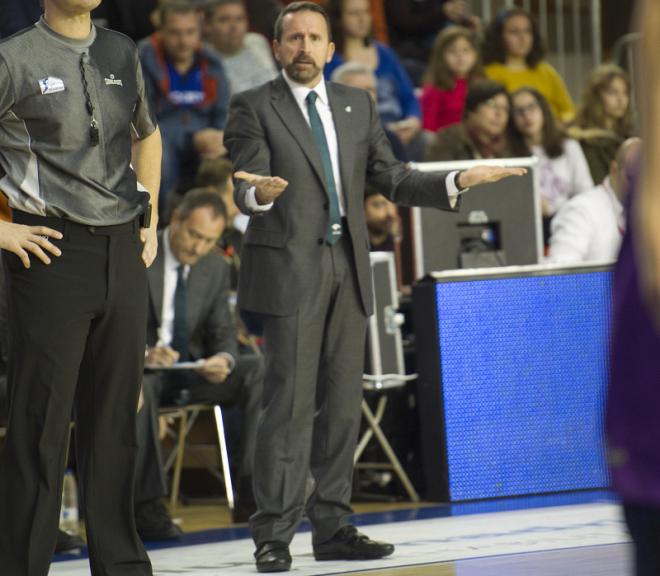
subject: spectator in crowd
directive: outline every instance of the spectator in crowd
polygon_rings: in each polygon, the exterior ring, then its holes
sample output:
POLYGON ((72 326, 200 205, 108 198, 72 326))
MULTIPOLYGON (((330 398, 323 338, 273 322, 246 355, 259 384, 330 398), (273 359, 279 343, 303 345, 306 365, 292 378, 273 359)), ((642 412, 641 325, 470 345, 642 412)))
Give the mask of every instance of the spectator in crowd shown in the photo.
POLYGON ((231 292, 236 292, 238 285, 238 276, 240 268, 240 253, 243 236, 250 218, 241 213, 235 203, 233 196, 234 188, 232 176, 233 172, 233 164, 226 158, 202 160, 196 178, 196 186, 202 188, 209 188, 219 193, 225 205, 227 214, 227 223, 221 236, 218 245, 231 268, 231 292))
POLYGON ((575 140, 565 137, 556 122, 546 100, 535 88, 523 88, 514 92, 511 97, 512 105, 511 139, 512 151, 515 156, 534 156, 539 160, 533 171, 535 185, 541 196, 544 228, 544 238, 547 245, 550 229, 550 221, 559 208, 570 198, 581 192, 591 189, 594 185, 587 163, 579 143, 575 140))
POLYGON ((141 42, 139 47, 147 91, 152 107, 158 119, 163 136, 163 156, 161 193, 159 210, 162 215, 169 203, 169 197, 178 185, 182 190, 185 182, 193 179, 200 159, 220 157, 224 154, 223 133, 229 97, 229 84, 218 56, 212 51, 202 45, 200 19, 198 9, 184 0, 163 0, 159 8, 160 27, 156 33, 141 42))
POLYGON ((182 532, 172 522, 161 502, 166 490, 158 432, 158 409, 161 404, 239 404, 242 412, 242 425, 237 504, 234 511, 234 521, 245 521, 254 508, 251 489, 251 479, 256 427, 260 409, 263 365, 259 356, 238 355, 235 327, 228 300, 230 279, 228 266, 215 248, 227 222, 224 204, 217 193, 203 189, 196 189, 186 193, 173 213, 170 225, 160 233, 158 255, 148 273, 149 307, 145 366, 154 371, 147 371, 143 380, 144 405, 138 413, 138 463, 136 473, 136 523, 139 535, 145 540, 160 540, 178 538, 182 532), (161 367, 171 367, 176 361, 201 361, 201 367, 189 372, 159 371, 161 367))
POLYGON ((552 233, 550 239, 549 260, 555 262, 600 262, 616 260, 625 230, 624 202, 630 184, 628 176, 639 161, 641 142, 640 138, 632 138, 625 141, 620 147, 615 158, 611 163, 609 174, 601 184, 572 198, 561 207, 552 221, 552 233))
POLYGON ((456 25, 466 27, 476 32, 481 28, 481 22, 471 11, 469 4, 464 0, 385 0, 386 12, 388 20, 391 41, 391 45, 404 62, 416 85, 420 85, 426 64, 429 59, 432 47, 438 32, 449 26, 456 25))
POLYGON ((450 125, 458 123, 462 120, 466 96, 469 86, 475 79, 483 76, 477 39, 473 32, 463 27, 456 26, 448 28, 439 33, 434 44, 426 76, 426 84, 421 95, 422 123, 423 129, 433 132, 450 125))
POLYGON ((399 221, 396 205, 383 196, 376 188, 368 185, 365 190, 364 208, 370 246, 371 251, 389 251, 394 252, 396 239, 398 235, 399 221))
POLYGON ((604 64, 592 69, 582 97, 575 126, 570 131, 571 135, 579 140, 585 154, 594 182, 601 182, 608 172, 610 164, 620 144, 635 133, 632 104, 630 94, 630 78, 623 69, 614 64, 604 64))
POLYGON ((330 79, 334 70, 345 62, 359 62, 371 68, 377 77, 377 111, 384 126, 395 133, 413 160, 420 160, 423 152, 423 143, 420 137, 421 121, 421 113, 411 81, 402 67, 395 52, 385 45, 371 39, 371 17, 369 0, 331 0, 330 5, 330 14, 333 25, 333 36, 336 48, 333 58, 326 66, 324 71, 326 79, 330 79))
POLYGON ((226 75, 229 81, 232 94, 252 88, 273 79, 277 72, 271 49, 265 37, 260 34, 248 32, 248 20, 246 8, 243 0, 210 0, 205 6, 205 39, 220 54, 226 75))
POLYGON ((511 92, 523 87, 534 87, 546 98, 555 117, 563 124, 571 123, 575 116, 574 105, 563 80, 555 69, 544 58, 545 50, 538 26, 531 14, 522 8, 514 7, 504 9, 492 22, 487 30, 482 53, 486 64, 485 73, 493 80, 502 84, 511 92))
POLYGON ((483 81, 474 84, 470 89, 466 98, 462 122, 438 131, 426 151, 426 161, 439 161, 502 158, 513 156, 507 132, 510 109, 510 101, 508 93, 502 85, 489 81, 483 81))
MULTIPOLYGON (((372 69, 366 65, 358 62, 348 62, 341 65, 335 69, 331 77, 332 81, 338 83, 362 89, 367 91, 375 103, 377 100, 377 85, 378 81, 372 69)), ((408 156, 407 151, 396 134, 387 128, 384 128, 385 133, 389 140, 394 154, 396 158, 402 161, 408 161, 408 156)))

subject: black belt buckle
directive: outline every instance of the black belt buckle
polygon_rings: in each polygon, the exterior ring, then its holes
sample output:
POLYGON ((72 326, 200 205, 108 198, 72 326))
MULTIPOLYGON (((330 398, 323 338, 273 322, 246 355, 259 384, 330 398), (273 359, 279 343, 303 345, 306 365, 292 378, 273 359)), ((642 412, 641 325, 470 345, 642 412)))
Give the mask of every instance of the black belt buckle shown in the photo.
POLYGON ((140 216, 139 220, 141 228, 149 228, 151 224, 152 207, 149 203, 146 209, 140 216))

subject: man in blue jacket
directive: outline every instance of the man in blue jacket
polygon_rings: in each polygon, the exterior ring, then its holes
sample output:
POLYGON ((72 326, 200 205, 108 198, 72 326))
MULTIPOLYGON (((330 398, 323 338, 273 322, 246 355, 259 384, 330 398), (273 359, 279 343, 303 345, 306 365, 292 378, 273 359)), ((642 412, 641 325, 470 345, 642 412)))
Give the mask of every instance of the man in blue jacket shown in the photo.
POLYGON ((224 155, 223 132, 230 93, 229 84, 219 57, 202 44, 200 12, 190 3, 177 0, 166 0, 159 6, 160 26, 158 31, 141 42, 139 48, 150 105, 158 120, 163 139, 163 155, 160 206, 161 215, 167 206, 167 199, 173 190, 189 188, 188 183, 193 179, 199 159, 214 158, 224 155))

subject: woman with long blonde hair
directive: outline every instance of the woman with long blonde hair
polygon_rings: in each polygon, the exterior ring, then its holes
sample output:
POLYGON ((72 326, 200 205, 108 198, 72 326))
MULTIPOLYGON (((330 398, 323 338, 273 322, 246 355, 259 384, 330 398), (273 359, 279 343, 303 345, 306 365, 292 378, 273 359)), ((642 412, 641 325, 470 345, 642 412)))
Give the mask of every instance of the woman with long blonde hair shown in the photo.
POLYGON ((622 142, 635 134, 632 104, 630 94, 630 79, 626 71, 611 62, 593 68, 583 93, 575 126, 570 130, 570 135, 579 140, 587 159, 594 182, 600 183, 608 173, 610 164, 622 142))

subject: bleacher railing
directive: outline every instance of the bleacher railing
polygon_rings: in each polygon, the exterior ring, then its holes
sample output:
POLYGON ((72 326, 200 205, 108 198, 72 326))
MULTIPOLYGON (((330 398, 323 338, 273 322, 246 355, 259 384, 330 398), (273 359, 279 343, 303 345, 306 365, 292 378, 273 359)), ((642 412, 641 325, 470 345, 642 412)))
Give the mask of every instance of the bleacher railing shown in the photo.
POLYGON ((546 41, 548 49, 548 59, 558 70, 564 79, 573 97, 577 99, 580 95, 584 79, 591 68, 601 63, 602 57, 602 34, 601 30, 602 0, 469 0, 474 13, 482 18, 484 23, 490 22, 505 7, 520 6, 534 14, 538 21, 541 33, 546 41))

